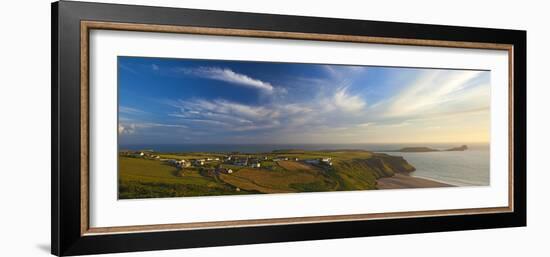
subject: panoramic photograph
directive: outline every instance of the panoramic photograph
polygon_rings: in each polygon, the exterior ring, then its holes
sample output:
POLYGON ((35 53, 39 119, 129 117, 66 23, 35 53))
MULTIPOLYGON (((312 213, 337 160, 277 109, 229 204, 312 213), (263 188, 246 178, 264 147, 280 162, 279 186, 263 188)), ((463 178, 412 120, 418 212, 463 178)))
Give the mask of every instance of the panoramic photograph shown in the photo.
POLYGON ((436 188, 490 186, 490 119, 491 73, 487 70, 473 70, 297 63, 164 58, 119 56, 117 61, 118 77, 118 199, 127 199, 289 193, 436 188))

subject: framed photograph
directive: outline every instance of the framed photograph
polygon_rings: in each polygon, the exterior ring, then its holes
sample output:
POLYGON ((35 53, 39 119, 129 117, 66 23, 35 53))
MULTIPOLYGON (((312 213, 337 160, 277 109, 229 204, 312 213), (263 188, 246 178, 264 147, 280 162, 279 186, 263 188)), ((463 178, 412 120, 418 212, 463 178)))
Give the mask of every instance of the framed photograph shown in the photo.
POLYGON ((62 1, 52 4, 52 254, 73 255, 400 234, 526 226, 526 31, 230 12, 62 1))

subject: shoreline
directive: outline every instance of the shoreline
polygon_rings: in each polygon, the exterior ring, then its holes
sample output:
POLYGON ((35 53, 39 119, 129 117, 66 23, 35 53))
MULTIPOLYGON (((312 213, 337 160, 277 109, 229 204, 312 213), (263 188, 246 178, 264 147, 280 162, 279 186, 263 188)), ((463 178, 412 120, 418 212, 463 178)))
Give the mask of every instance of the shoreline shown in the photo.
POLYGON ((376 184, 377 189, 399 189, 422 188, 428 188, 449 187, 455 187, 452 185, 432 180, 423 178, 413 177, 409 175, 402 174, 396 173, 394 176, 377 179, 377 186, 376 184))

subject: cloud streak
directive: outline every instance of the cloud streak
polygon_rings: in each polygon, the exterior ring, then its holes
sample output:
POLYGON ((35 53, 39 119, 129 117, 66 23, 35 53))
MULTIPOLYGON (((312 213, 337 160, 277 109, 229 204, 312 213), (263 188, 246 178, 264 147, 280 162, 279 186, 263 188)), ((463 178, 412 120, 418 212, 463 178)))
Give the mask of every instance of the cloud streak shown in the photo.
POLYGON ((443 70, 426 72, 415 80, 403 90, 391 99, 385 110, 384 114, 391 117, 401 117, 422 115, 446 112, 450 109, 468 109, 464 106, 479 105, 488 105, 489 85, 472 88, 467 88, 468 83, 483 74, 483 72, 467 71, 451 71, 443 70))
MULTIPOLYGON (((275 101, 270 104, 263 104, 257 106, 234 102, 223 99, 193 99, 181 100, 174 102, 168 100, 167 104, 178 110, 168 115, 191 127, 209 131, 214 135, 219 134, 246 132, 254 131, 263 133, 263 139, 274 140, 278 139, 282 140, 289 135, 294 134, 298 135, 308 131, 313 131, 321 129, 334 131, 334 125, 353 126, 350 121, 357 123, 362 121, 363 111, 367 103, 358 96, 350 94, 346 88, 339 88, 322 96, 313 97, 307 101, 292 103, 286 103, 275 101), (348 119, 352 116, 360 119, 358 120, 348 119)), ((253 140, 253 136, 249 134, 249 140, 253 140)))
POLYGON ((347 92, 347 88, 346 87, 342 87, 337 90, 334 95, 333 102, 336 106, 343 109, 344 110, 353 112, 354 111, 359 111, 365 107, 366 103, 360 96, 356 95, 351 95, 347 92))
POLYGON ((122 114, 142 114, 147 113, 144 111, 136 108, 125 106, 119 106, 118 111, 122 114))
POLYGON ((210 130, 237 131, 264 129, 271 128, 276 126, 280 123, 277 119, 281 114, 279 110, 263 106, 252 106, 233 102, 221 99, 214 100, 196 99, 187 101, 181 100, 171 106, 178 108, 177 112, 168 115, 182 120, 195 126, 210 125, 210 130))
POLYGON ((130 135, 135 134, 143 130, 143 129, 158 128, 164 128, 175 129, 173 128, 182 129, 187 129, 188 127, 189 126, 178 124, 169 124, 157 123, 153 123, 134 121, 119 121, 118 129, 118 133, 121 135, 130 135))
POLYGON ((187 74, 209 79, 227 82, 236 85, 262 90, 268 92, 273 92, 274 88, 272 84, 258 79, 253 78, 244 74, 238 73, 228 68, 212 67, 202 67, 194 69, 180 69, 186 74, 187 74))

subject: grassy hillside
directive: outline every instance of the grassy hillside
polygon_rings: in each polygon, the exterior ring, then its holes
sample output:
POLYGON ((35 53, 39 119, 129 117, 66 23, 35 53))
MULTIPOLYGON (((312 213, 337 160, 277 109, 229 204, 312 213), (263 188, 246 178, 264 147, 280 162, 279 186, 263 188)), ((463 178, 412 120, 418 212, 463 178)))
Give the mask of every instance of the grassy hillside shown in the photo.
MULTIPOLYGON (((389 177, 398 172, 404 173, 414 171, 414 167, 401 157, 362 151, 349 150, 335 151, 318 151, 285 150, 274 153, 238 155, 232 155, 252 158, 267 157, 269 160, 261 160, 261 168, 253 168, 218 162, 209 163, 204 166, 180 169, 158 160, 135 157, 119 156, 119 199, 162 197, 197 196, 262 193, 322 192, 325 191, 360 190, 376 189, 376 179, 383 177, 389 177), (314 164, 308 163, 303 160, 313 160, 321 158, 332 158, 332 166, 325 163, 314 164), (211 172, 216 167, 232 169, 233 173, 228 174, 211 172), (274 161, 270 159, 281 156, 288 157, 291 161, 274 161)), ((178 153, 164 154, 160 153, 161 158, 186 159, 213 157, 224 157, 221 155, 202 153, 178 153)))
POLYGON ((220 183, 213 178, 201 175, 198 170, 192 168, 179 172, 176 168, 159 161, 135 158, 119 157, 119 199, 147 198, 187 196, 214 195, 236 194, 245 192, 235 192, 235 189, 227 185, 220 183))
POLYGON ((383 177, 390 177, 399 172, 404 173, 413 171, 416 169, 401 157, 391 156, 383 154, 373 154, 368 158, 357 158, 341 160, 336 160, 330 173, 339 183, 337 190, 357 190, 376 189, 376 179, 383 177))
POLYGON ((264 193, 284 193, 310 191, 328 191, 330 188, 330 182, 326 180, 322 174, 320 169, 302 163, 287 161, 281 161, 276 164, 282 169, 272 170, 245 168, 231 174, 223 174, 219 176, 223 181, 236 187, 247 190, 255 190, 264 193), (317 185, 319 190, 308 190, 308 185, 317 185))

